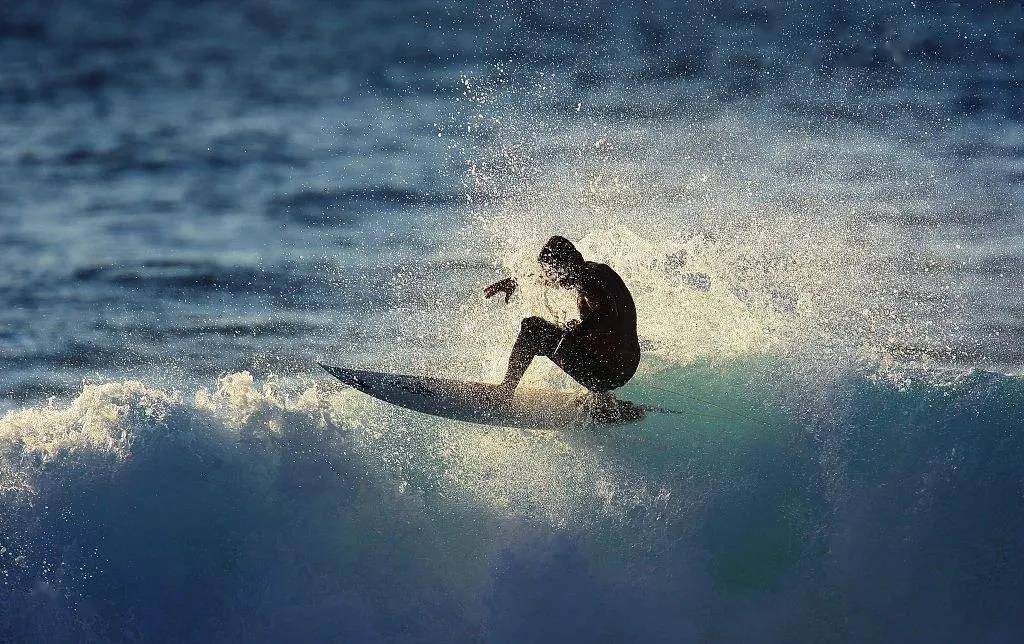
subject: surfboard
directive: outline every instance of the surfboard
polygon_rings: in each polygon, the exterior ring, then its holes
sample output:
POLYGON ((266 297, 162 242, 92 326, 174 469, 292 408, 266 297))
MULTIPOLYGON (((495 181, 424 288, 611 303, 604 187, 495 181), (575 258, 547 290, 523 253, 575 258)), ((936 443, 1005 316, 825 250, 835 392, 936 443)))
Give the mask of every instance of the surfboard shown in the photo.
POLYGON ((592 395, 532 388, 519 388, 511 398, 497 395, 493 384, 351 369, 317 362, 325 371, 347 385, 382 401, 425 414, 478 424, 529 429, 569 429, 596 423, 611 424, 636 421, 643 417, 643 408, 628 401, 605 398, 599 406, 594 404, 596 397, 592 395))

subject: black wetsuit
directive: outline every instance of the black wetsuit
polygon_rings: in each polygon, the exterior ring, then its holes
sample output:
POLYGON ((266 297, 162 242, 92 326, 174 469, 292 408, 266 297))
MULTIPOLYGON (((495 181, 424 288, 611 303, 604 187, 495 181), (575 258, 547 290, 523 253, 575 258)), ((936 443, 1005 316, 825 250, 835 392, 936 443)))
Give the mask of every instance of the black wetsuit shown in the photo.
POLYGON ((567 331, 558 325, 539 317, 530 317, 523 321, 520 337, 527 343, 534 354, 547 356, 575 380, 588 389, 599 392, 608 391, 622 386, 635 374, 640 356, 635 305, 628 289, 616 272, 607 265, 587 261, 577 284, 581 322, 567 331))

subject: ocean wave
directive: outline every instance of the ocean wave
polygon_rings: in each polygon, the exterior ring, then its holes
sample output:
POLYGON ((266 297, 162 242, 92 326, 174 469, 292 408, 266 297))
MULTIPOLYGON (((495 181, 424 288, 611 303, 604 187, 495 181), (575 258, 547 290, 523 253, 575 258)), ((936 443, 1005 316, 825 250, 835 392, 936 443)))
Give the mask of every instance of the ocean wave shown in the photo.
POLYGON ((290 383, 237 372, 189 395, 130 381, 88 384, 73 401, 11 411, 0 419, 0 567, 3 577, 0 634, 12 640, 174 640, 311 638, 448 642, 454 633, 464 639, 557 641, 570 635, 590 639, 750 639, 762 641, 864 640, 883 622, 887 632, 914 641, 973 635, 999 642, 1020 628, 1024 509, 1019 501, 1024 445, 1017 431, 1024 390, 1020 380, 975 371, 941 386, 923 381, 897 389, 885 382, 859 378, 820 386, 816 399, 801 383, 765 388, 764 363, 750 362, 727 369, 693 366, 642 379, 628 394, 678 411, 653 415, 637 426, 563 434, 475 427, 417 416, 328 383, 290 383))
MULTIPOLYGON (((0 26, 0 111, 10 144, 0 151, 4 270, 0 314, 0 641, 970 641, 1013 642, 1024 629, 1024 459, 1021 380, 977 368, 1021 372, 1019 257, 1005 247, 1016 233, 1020 183, 1020 10, 999 2, 962 11, 927 2, 895 9, 875 0, 766 8, 744 0, 716 3, 656 2, 656 11, 603 3, 252 3, 55 2, 11 3, 0 26), (380 404, 309 371, 312 352, 336 352, 341 363, 491 381, 501 378, 519 319, 535 312, 563 321, 576 313, 575 297, 530 282, 538 248, 550 234, 569 235, 590 259, 611 264, 636 296, 645 362, 621 395, 659 409, 638 425, 566 433, 481 428, 417 415, 380 404), (479 286, 510 273, 522 278, 509 305, 480 298, 479 286)), ((567 389, 577 385, 540 359, 527 383, 567 389)))

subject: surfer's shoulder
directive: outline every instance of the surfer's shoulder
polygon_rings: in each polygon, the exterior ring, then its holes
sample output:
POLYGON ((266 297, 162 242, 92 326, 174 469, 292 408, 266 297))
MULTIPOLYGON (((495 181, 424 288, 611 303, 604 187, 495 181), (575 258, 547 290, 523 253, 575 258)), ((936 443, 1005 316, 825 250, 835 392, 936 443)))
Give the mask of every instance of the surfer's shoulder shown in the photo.
POLYGON ((592 280, 597 282, 604 283, 610 280, 616 281, 620 279, 615 270, 606 264, 588 261, 586 275, 592 280))

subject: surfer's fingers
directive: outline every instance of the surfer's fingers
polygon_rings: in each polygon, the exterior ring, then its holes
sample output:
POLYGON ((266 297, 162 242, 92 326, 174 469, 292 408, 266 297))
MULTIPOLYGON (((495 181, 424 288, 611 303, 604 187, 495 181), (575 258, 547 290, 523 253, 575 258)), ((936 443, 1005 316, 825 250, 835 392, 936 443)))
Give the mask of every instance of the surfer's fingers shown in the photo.
POLYGON ((484 289, 485 296, 489 298, 499 292, 506 291, 505 281, 502 281, 491 284, 484 289))

